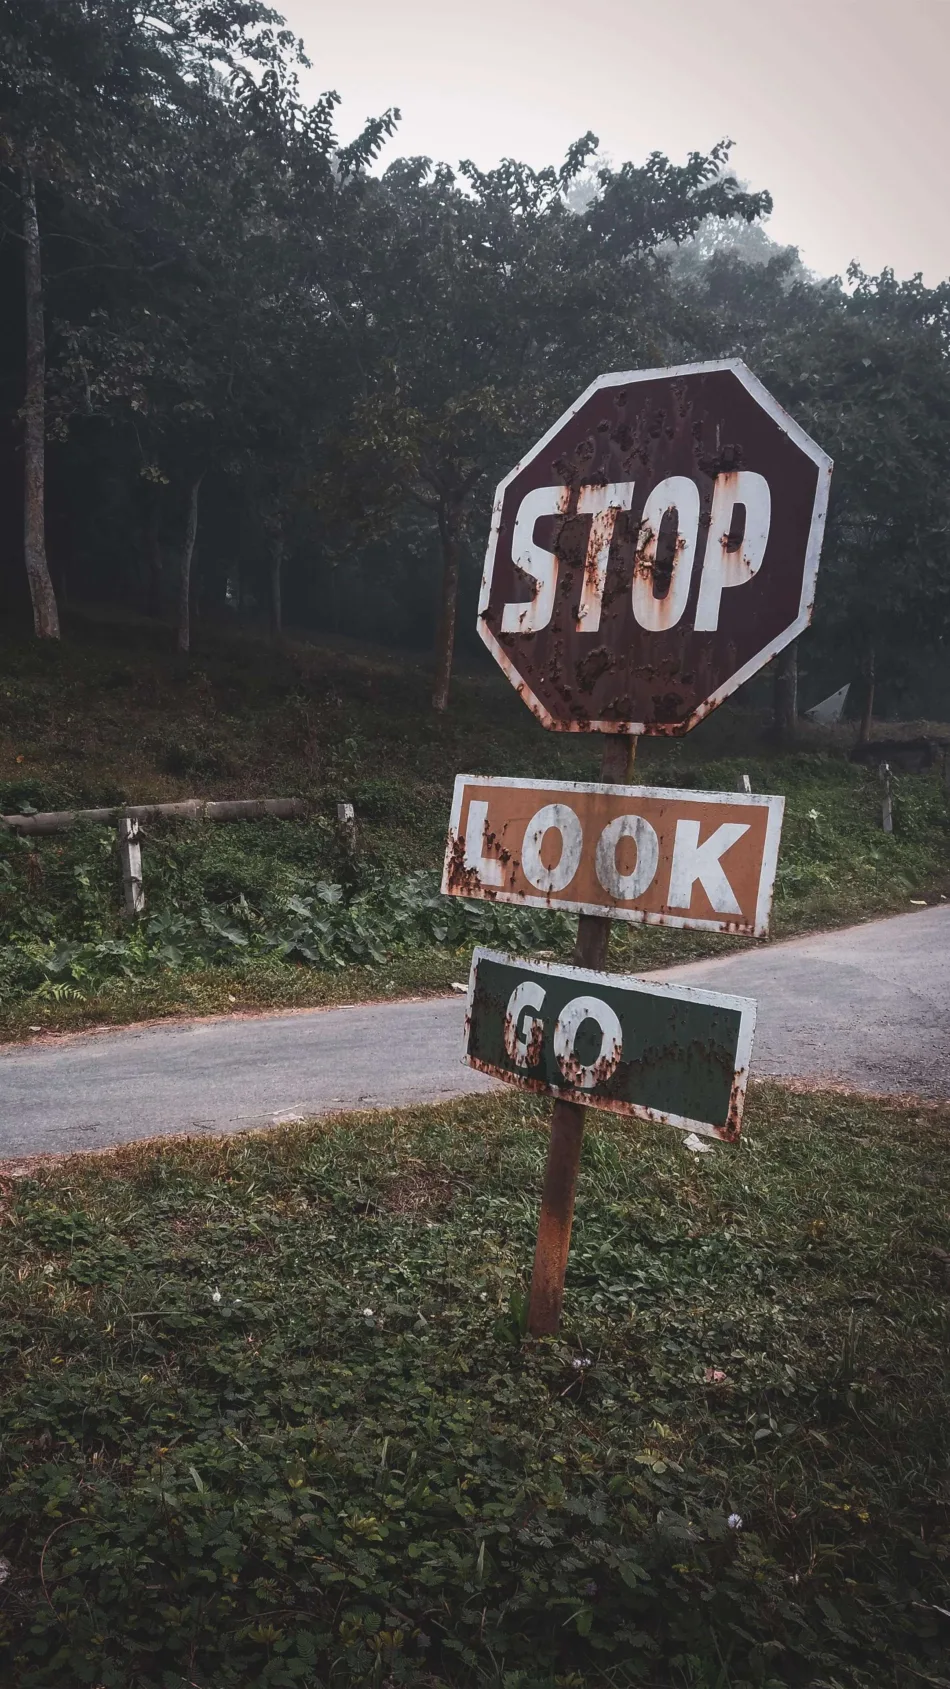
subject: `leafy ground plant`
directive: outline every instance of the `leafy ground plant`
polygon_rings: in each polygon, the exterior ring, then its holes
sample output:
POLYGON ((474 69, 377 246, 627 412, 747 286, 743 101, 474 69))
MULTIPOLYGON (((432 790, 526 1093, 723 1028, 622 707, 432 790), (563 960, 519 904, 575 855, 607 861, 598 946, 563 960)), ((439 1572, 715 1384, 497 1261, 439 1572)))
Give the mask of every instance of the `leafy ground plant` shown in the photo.
MULTIPOLYGON (((223 637, 209 640, 187 674, 150 644, 156 630, 126 629, 137 665, 116 675, 113 631, 87 626, 55 654, 12 643, 0 651, 0 809, 2 813, 207 796, 300 795, 309 805, 306 822, 149 826, 143 848, 148 918, 133 932, 125 921, 115 831, 88 827, 28 840, 0 828, 0 1036, 172 1013, 315 1004, 446 988, 466 973, 473 941, 567 956, 574 924, 563 917, 440 900, 437 889, 454 776, 458 771, 589 779, 598 772, 598 747, 582 735, 546 734, 499 674, 459 677, 451 712, 437 720, 428 706, 429 677, 406 659, 223 637), (358 853, 350 854, 334 820, 340 798, 355 803, 358 853)), ((803 727, 804 744, 781 756, 768 749, 758 712, 730 704, 682 742, 649 742, 638 752, 637 775, 646 783, 733 791, 744 774, 756 789, 788 797, 772 930, 780 937, 950 896, 950 809, 940 773, 895 776, 894 834, 881 830, 881 787, 876 775, 848 762, 844 744, 803 727)), ((617 927, 610 965, 639 972, 742 942, 715 935, 617 927)))
POLYGON ((945 1684, 950 1622, 948 1113, 756 1087, 741 1147, 693 1157, 673 1131, 595 1117, 585 1148, 563 1336, 536 1344, 524 1338, 524 1299, 545 1146, 544 1109, 507 1097, 301 1126, 211 1142, 171 1142, 40 1167, 5 1183, 0 1265, 2 1365, 0 1546, 10 1571, 0 1591, 1 1679, 13 1689, 215 1689, 370 1684, 544 1689, 636 1685, 657 1689, 906 1689, 945 1684))

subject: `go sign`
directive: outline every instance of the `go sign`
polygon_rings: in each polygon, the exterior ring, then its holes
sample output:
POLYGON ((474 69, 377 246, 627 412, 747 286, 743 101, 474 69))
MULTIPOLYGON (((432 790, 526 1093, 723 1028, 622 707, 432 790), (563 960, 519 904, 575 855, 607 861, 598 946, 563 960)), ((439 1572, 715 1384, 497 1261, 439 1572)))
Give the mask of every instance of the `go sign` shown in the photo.
POLYGON ((498 486, 479 606, 479 633, 531 709, 552 729, 629 733, 683 733, 692 727, 800 633, 810 623, 832 462, 740 361, 600 376, 498 486))
POLYGON ((486 950, 475 950, 469 985, 465 1061, 471 1066, 521 1088, 730 1140, 738 1137, 751 1053, 756 1005, 745 998, 570 967, 523 961, 486 950))

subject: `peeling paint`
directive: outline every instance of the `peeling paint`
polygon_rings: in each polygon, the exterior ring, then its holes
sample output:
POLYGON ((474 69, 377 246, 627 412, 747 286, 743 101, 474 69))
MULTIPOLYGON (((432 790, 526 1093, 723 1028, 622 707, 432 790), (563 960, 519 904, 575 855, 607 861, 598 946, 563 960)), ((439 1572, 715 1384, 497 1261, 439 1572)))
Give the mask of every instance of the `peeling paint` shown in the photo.
POLYGON ((528 707, 548 728, 574 732, 683 735, 809 625, 832 463, 738 360, 726 362, 600 377, 502 482, 497 491, 479 606, 479 633, 528 707), (524 497, 545 486, 564 514, 556 542, 557 583, 547 619, 522 634, 501 629, 501 607, 523 597, 511 553, 513 526, 524 497), (699 502, 696 523, 682 511, 670 568, 657 574, 656 550, 663 510, 642 521, 652 495, 667 484, 691 488, 699 502), (768 488, 769 523, 752 529, 742 493, 761 484, 768 488), (608 519, 597 509, 609 490, 633 487, 632 500, 608 519))
POLYGON ((785 799, 760 793, 714 793, 666 788, 460 775, 456 778, 441 888, 445 894, 561 910, 643 924, 763 937, 768 931, 785 799), (720 862, 729 894, 716 901, 702 872, 691 878, 688 903, 673 897, 673 873, 680 830, 694 830, 694 849, 720 835, 720 862), (571 835, 569 874, 551 877, 555 859, 537 864, 543 836, 563 820, 571 835), (466 847, 473 809, 482 828, 483 878, 466 847), (649 871, 638 875, 641 847, 649 871))
POLYGON ((734 1142, 739 1135, 754 1033, 755 1003, 732 995, 608 974, 593 969, 525 961, 488 950, 476 950, 472 964, 465 1027, 466 1064, 525 1090, 734 1142), (593 1041, 586 1050, 578 1045, 588 1018, 594 1022, 593 1041))

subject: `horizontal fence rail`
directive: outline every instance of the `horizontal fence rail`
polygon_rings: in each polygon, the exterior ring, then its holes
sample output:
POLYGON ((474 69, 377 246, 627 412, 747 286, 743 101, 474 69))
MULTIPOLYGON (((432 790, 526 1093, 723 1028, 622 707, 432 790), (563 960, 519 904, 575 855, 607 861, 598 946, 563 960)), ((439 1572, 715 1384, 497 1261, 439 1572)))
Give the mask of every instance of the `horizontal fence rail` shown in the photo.
POLYGON ((303 800, 295 798, 262 798, 264 799, 208 801, 195 799, 178 802, 144 805, 123 805, 104 808, 0 816, 1 824, 24 835, 45 835, 67 830, 77 823, 113 825, 126 818, 144 826, 159 818, 228 822, 266 818, 292 819, 304 817, 308 809, 303 800))

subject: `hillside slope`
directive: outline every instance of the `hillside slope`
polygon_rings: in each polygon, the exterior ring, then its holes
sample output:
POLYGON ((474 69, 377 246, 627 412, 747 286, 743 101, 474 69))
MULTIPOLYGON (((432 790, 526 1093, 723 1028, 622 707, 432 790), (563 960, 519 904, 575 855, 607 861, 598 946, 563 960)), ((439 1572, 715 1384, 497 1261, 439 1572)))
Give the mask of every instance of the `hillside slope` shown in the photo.
MULTIPOLYGON (((573 923, 563 917, 451 903, 436 896, 453 778, 460 771, 558 778, 596 778, 601 747, 586 736, 545 733, 501 676, 490 670, 459 675, 446 716, 430 711, 427 667, 405 655, 223 634, 203 638, 186 666, 168 648, 168 633, 152 624, 77 620, 61 647, 9 640, 0 650, 0 811, 170 801, 191 797, 301 796, 309 808, 305 822, 154 825, 142 847, 148 916, 133 932, 124 921, 114 831, 88 827, 39 841, 0 835, 0 1013, 7 1033, 182 1011, 331 1001, 443 988, 464 973, 473 937, 568 955, 573 923), (336 804, 354 803, 359 839, 354 856, 336 823, 336 804)), ((773 930, 777 936, 885 912, 950 893, 950 835, 946 794, 938 773, 897 778, 894 836, 881 832, 879 781, 846 759, 849 728, 834 736, 805 731, 796 750, 779 756, 767 745, 761 715, 739 702, 720 711, 684 741, 645 741, 636 768, 643 782, 732 790, 745 772, 755 790, 783 792, 788 799, 773 930)), ((631 928, 615 936, 611 965, 641 969, 740 942, 713 936, 631 928)))

